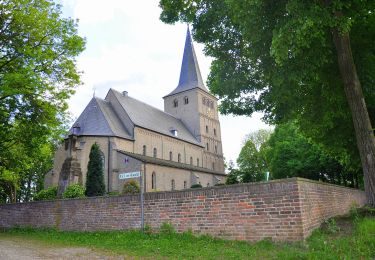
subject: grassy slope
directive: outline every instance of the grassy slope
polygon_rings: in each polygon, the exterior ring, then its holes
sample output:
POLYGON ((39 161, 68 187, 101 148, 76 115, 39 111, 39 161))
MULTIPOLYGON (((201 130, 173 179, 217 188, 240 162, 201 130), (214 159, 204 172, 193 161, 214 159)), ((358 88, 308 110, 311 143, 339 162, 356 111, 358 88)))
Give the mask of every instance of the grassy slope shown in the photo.
POLYGON ((129 256, 149 257, 153 258, 204 259, 270 259, 274 258, 283 259, 369 259, 375 257, 375 212, 366 211, 364 217, 357 214, 347 217, 343 217, 332 220, 318 230, 304 243, 273 243, 269 241, 262 241, 250 244, 245 242, 220 240, 207 236, 196 237, 188 233, 180 234, 169 234, 165 232, 161 234, 142 234, 136 231, 120 232, 60 232, 53 230, 19 229, 13 229, 0 233, 0 237, 20 237, 58 245, 88 247, 101 250, 109 251, 115 254, 125 254, 129 256))

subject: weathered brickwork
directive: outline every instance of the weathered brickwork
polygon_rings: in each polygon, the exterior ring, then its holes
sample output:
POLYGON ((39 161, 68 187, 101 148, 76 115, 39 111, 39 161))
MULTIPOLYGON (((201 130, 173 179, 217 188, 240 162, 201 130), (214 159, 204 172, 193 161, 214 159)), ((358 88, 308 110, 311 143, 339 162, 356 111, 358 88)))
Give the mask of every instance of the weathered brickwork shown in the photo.
MULTIPOLYGON (((348 212, 352 205, 362 206, 365 202, 365 197, 362 191, 295 178, 262 183, 255 183, 170 192, 158 192, 145 194, 145 223, 156 229, 164 222, 169 222, 180 232, 191 229, 194 233, 209 234, 220 238, 254 241, 269 238, 276 241, 293 241, 300 240, 308 236, 324 219, 348 212)), ((132 196, 105 197, 38 202, 0 205, 0 228, 6 228, 14 226, 55 227, 62 230, 108 230, 135 229, 140 227, 140 212, 139 195, 132 196)))

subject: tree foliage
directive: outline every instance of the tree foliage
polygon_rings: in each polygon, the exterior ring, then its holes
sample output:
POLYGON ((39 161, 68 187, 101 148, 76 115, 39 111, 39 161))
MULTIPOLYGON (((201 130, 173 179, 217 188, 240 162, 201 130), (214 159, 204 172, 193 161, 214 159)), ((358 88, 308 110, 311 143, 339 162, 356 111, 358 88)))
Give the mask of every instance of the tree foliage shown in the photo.
POLYGON ((361 158, 367 181, 368 198, 370 203, 375 204, 375 140, 371 128, 370 118, 375 122, 375 93, 374 89, 375 75, 375 46, 373 42, 375 35, 375 2, 370 0, 358 1, 348 1, 337 0, 321 1, 283 0, 278 1, 258 0, 239 1, 235 0, 218 1, 208 0, 191 1, 177 0, 161 0, 160 5, 163 9, 160 19, 171 24, 177 21, 192 22, 194 39, 205 44, 205 52, 214 58, 208 81, 209 89, 221 99, 221 112, 248 115, 256 111, 263 111, 267 122, 278 124, 293 120, 297 123, 306 136, 323 145, 331 152, 346 158, 351 167, 357 166, 361 158))
POLYGON ((316 144, 302 134, 294 122, 290 122, 276 127, 275 131, 271 136, 268 142, 267 158, 272 179, 276 179, 294 177, 300 177, 354 187, 359 187, 360 171, 354 171, 346 167, 345 161, 341 161, 328 153, 320 146, 316 144))
POLYGON ((103 196, 105 193, 104 172, 103 167, 104 167, 103 162, 103 156, 99 146, 96 142, 95 144, 92 145, 90 152, 88 166, 86 182, 86 188, 85 195, 89 197, 96 196, 103 196))
POLYGON ((75 58, 84 50, 84 39, 77 35, 77 25, 75 21, 61 17, 61 8, 51 0, 6 0, 1 2, 0 11, 0 128, 0 194, 8 200, 30 200, 32 189, 40 191, 43 177, 50 167, 54 142, 61 132, 61 124, 65 122, 67 105, 66 100, 74 93, 74 87, 80 83, 80 76, 76 68, 75 58), (13 192, 8 187, 13 180, 13 192), (18 189, 22 189, 20 195, 15 194, 18 189), (9 175, 15 176, 10 182, 9 175))

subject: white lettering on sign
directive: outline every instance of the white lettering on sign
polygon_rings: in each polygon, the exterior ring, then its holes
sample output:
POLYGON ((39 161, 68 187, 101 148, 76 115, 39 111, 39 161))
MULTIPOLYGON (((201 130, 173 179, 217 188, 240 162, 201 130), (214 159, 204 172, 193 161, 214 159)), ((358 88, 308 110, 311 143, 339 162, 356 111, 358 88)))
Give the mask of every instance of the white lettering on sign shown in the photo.
POLYGON ((139 172, 135 172, 121 173, 119 175, 119 179, 123 179, 136 178, 140 177, 140 172, 138 171, 139 172))

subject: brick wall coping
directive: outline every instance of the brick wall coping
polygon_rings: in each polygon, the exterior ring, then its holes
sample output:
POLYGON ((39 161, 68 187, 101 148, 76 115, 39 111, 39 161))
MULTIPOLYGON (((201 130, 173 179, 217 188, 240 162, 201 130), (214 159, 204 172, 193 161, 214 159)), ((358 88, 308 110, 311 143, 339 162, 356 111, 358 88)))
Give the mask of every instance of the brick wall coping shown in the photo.
MULTIPOLYGON (((235 191, 235 192, 252 191, 256 194, 257 189, 253 189, 258 186, 263 186, 266 184, 271 186, 270 190, 272 190, 272 186, 280 184, 297 184, 297 182, 303 182, 314 183, 319 185, 323 185, 330 186, 343 189, 348 189, 352 190, 363 191, 358 189, 347 187, 329 183, 312 180, 298 177, 293 177, 291 178, 287 178, 260 182, 244 183, 229 185, 216 186, 197 188, 193 188, 181 190, 167 191, 152 192, 148 192, 144 194, 146 200, 169 198, 177 198, 190 197, 202 195, 209 195, 215 193, 227 193, 235 191)), ((16 203, 12 203, 0 204, 1 208, 7 205, 34 203, 56 202, 84 200, 90 201, 91 200, 98 200, 102 199, 108 202, 113 202, 120 201, 124 202, 137 201, 139 200, 139 194, 134 195, 129 195, 107 196, 86 197, 82 198, 61 199, 49 200, 35 201, 16 203)))

